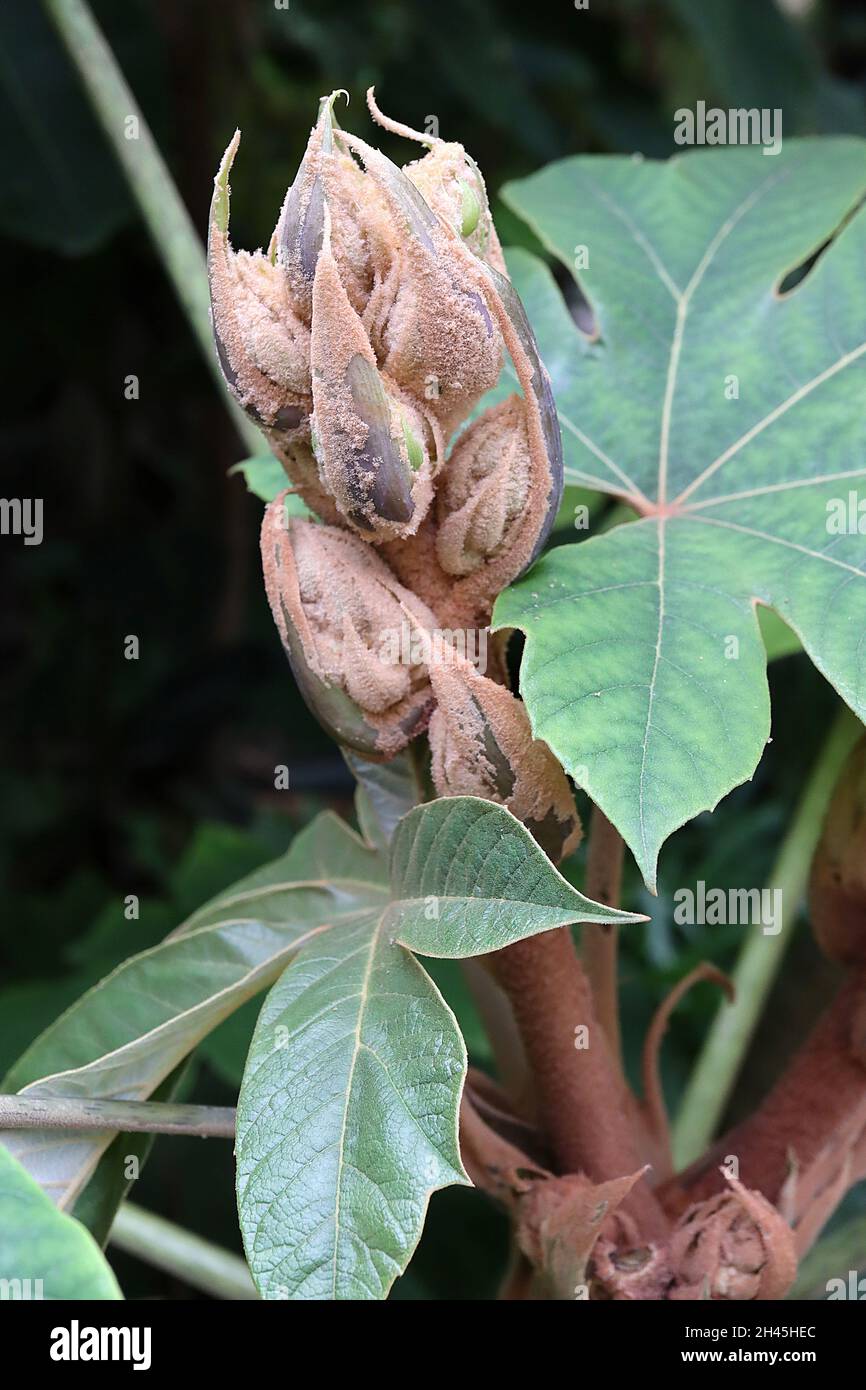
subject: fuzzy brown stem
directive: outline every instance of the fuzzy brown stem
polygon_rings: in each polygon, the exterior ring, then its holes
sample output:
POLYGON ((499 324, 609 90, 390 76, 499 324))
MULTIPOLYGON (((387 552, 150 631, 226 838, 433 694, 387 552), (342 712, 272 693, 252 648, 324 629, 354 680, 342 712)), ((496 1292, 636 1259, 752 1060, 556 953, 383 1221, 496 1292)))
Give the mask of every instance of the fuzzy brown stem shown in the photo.
POLYGON ((796 1230, 798 1254, 806 1250, 847 1188, 863 1174, 866 1167, 866 971, 851 975, 759 1109, 715 1144, 708 1153, 665 1188, 662 1195, 668 1209, 675 1212, 722 1189, 725 1183, 717 1167, 728 1155, 738 1158, 740 1178, 747 1187, 757 1189, 779 1208, 796 1230))
MULTIPOLYGON (((582 956, 591 987, 596 1013, 609 1043, 613 1059, 620 1070, 622 1066, 618 1000, 618 927, 612 924, 586 923, 582 935, 582 956)), ((585 890, 587 896, 608 906, 616 907, 620 904, 624 843, 619 833, 600 809, 594 806, 588 844, 585 890)))
MULTIPOLYGON (((626 1093, 605 1034, 595 1014, 590 986, 567 929, 559 928, 517 943, 489 957, 492 971, 510 999, 534 1078, 539 1111, 560 1173, 583 1172, 597 1182, 635 1172, 641 1164, 626 1093), (583 1025, 586 1029, 586 1047, 577 1030, 583 1025)), ((630 1206, 646 1239, 663 1236, 666 1220, 646 1182, 641 1181, 630 1196, 630 1206)))

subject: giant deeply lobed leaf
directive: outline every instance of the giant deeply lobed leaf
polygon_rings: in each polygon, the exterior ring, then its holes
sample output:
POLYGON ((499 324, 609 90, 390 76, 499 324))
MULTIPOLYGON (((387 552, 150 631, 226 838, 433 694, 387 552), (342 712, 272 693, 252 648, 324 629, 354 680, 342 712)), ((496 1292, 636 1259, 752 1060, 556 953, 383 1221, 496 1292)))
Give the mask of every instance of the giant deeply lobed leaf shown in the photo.
POLYGON ((465 1182, 457 1141, 457 1121, 466 1063, 465 1047, 451 1011, 407 946, 434 956, 469 956, 492 950, 558 925, 586 920, 627 922, 639 919, 588 901, 559 875, 520 823, 499 806, 473 798, 453 798, 417 807, 399 822, 391 845, 391 887, 376 908, 309 941, 273 988, 259 1017, 239 1098, 236 1148, 238 1205, 248 1262, 264 1298, 310 1299, 381 1299, 406 1266, 419 1238, 430 1193, 445 1184, 465 1182))
POLYGON ((831 510, 866 478, 866 210, 866 142, 844 139, 788 141, 775 158, 756 148, 709 149, 660 164, 625 158, 576 158, 559 162, 508 188, 506 198, 579 282, 595 316, 594 337, 578 331, 546 265, 525 252, 515 252, 508 264, 539 339, 561 417, 568 480, 618 495, 641 513, 641 519, 549 555, 498 601, 495 621, 527 633, 520 685, 535 729, 622 832, 652 886, 660 846, 672 831, 752 775, 770 732, 769 695, 755 603, 769 605, 797 635, 813 661, 861 718, 866 712, 866 536, 833 532, 831 510), (793 287, 784 282, 800 266, 808 271, 793 287))

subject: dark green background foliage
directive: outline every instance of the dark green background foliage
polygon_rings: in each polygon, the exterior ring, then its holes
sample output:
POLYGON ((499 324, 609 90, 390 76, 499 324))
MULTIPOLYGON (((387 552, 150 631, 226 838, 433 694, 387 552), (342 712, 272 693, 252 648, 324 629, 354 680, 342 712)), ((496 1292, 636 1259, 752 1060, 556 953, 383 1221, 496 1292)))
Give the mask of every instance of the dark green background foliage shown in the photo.
MULTIPOLYGON (((4 691, 0 860, 0 1071, 81 988, 130 953, 156 941, 204 899, 282 849, 294 830, 325 804, 350 815, 351 780, 340 758, 299 702, 270 620, 257 567, 260 506, 226 470, 244 454, 68 64, 34 0, 13 0, 0 11, 0 128, 3 132, 2 272, 3 496, 44 497, 46 538, 40 548, 0 537, 4 691), (140 894, 141 920, 124 921, 123 898, 140 894), (274 791, 273 768, 288 764, 292 791, 274 791), (140 637, 140 660, 123 660, 125 635, 140 637), (124 399, 126 375, 140 377, 140 400, 124 399)), ((266 244, 322 93, 343 86, 351 92, 353 128, 368 136, 362 93, 373 82, 383 109, 416 127, 435 114, 442 136, 462 140, 484 169, 503 241, 532 244, 531 235, 494 197, 503 183, 570 152, 673 152, 673 110, 695 102, 783 108, 785 134, 866 132, 866 13, 858 0, 819 0, 796 22, 769 0, 591 0, 590 10, 513 0, 370 1, 293 0, 286 11, 267 0, 131 0, 94 6, 197 223, 204 230, 213 172, 233 128, 242 126, 245 152, 233 179, 232 236, 239 246, 266 244)), ((729 965, 741 940, 740 928, 677 927, 670 897, 677 884, 760 885, 834 705, 828 688, 802 655, 771 667, 775 735, 755 779, 672 839, 663 852, 657 903, 632 874, 626 906, 653 912, 653 929, 630 928, 623 963, 624 1025, 631 1061, 652 1010, 669 985, 704 956, 729 965)), ((417 1259, 393 1296, 477 1298, 491 1294, 504 1254, 504 1226, 483 1200, 459 1188, 436 1195, 417 1259)), ((229 1144, 158 1140, 136 1198, 224 1244, 238 1246, 229 1144)), ((834 983, 804 933, 792 950, 738 1089, 735 1111, 754 1103, 834 983)), ((184 1080, 184 1093, 204 1102, 233 1103, 257 1007, 253 1002, 213 1036, 184 1080)), ((681 1006, 666 1045, 666 1082, 675 1096, 710 1019, 715 1000, 705 986, 681 1006)), ((127 1295, 195 1296, 173 1281, 118 1256, 118 1274, 127 1295)), ((478 1030, 462 1001, 456 964, 433 962, 433 972, 462 1019, 474 1061, 486 1061, 478 1030)), ((415 154, 387 136, 383 147, 401 161, 415 154)))

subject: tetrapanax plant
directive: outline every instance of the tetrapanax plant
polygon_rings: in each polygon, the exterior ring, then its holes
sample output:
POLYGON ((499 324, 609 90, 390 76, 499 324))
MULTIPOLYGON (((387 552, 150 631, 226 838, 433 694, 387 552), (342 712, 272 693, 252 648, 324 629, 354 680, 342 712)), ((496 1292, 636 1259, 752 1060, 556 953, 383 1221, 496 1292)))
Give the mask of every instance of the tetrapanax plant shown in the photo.
MULTIPOLYGON (((751 771, 768 711, 755 603, 776 604, 856 709, 859 662, 838 596, 864 574, 850 536, 829 545, 809 528, 843 469, 802 478, 797 430, 784 435, 784 478, 771 477, 763 447, 776 424, 802 408, 808 458, 862 437, 862 408, 849 406, 843 372, 866 361, 856 296, 831 325, 826 309, 839 264, 862 265, 864 214, 849 216, 866 164, 856 141, 825 157, 809 145, 779 155, 783 178, 748 151, 649 168, 619 160, 543 172, 522 191, 540 232, 562 259, 585 222, 598 248, 594 330, 579 343, 545 266, 515 258, 559 389, 561 414, 496 236, 482 174, 464 148, 386 119, 368 94, 372 117, 425 152, 402 169, 336 121, 335 94, 325 98, 266 251, 235 251, 229 239, 229 176, 240 138, 232 138, 216 177, 207 243, 213 334, 228 390, 267 439, 289 482, 267 505, 260 539, 267 597, 299 689, 356 774, 359 835, 330 813, 314 820, 285 854, 205 905, 158 946, 124 962, 34 1041, 6 1078, 0 1104, 85 1107, 74 1131, 6 1128, 8 1184, 31 1202, 34 1180, 103 1239, 126 1184, 111 1137, 133 1103, 158 1095, 168 1111, 180 1064, 225 1017, 266 987, 235 1114, 238 1206, 249 1266, 264 1298, 383 1298, 410 1261, 434 1190, 470 1180, 509 1211, 514 1245, 504 1298, 773 1300, 786 1294, 801 1258, 850 1185, 866 1173, 866 828, 863 744, 843 770, 812 871, 812 917, 820 949, 848 971, 836 998, 762 1104, 688 1167, 676 1172, 659 1074, 660 1045, 673 1007, 698 980, 731 987, 715 967, 697 966, 662 1003, 645 1036, 640 1099, 623 1075, 616 1000, 615 943, 618 926, 642 920, 617 908, 624 834, 650 884, 663 835, 751 771), (604 486, 640 511, 642 520, 538 560, 563 494, 562 418, 574 480, 604 486), (470 1068, 458 1023, 418 957, 461 959, 495 1058, 496 1077, 470 1068), (744 415, 718 415, 725 346, 743 376, 769 336, 787 345, 744 415), (583 896, 557 869, 582 836, 562 760, 594 798, 583 896), (774 279, 832 234, 831 215, 844 227, 805 289, 782 295, 774 279), (520 694, 510 687, 506 630, 489 633, 493 607, 528 636, 520 694), (829 383, 848 428, 829 430, 816 393, 829 383), (767 236, 747 221, 764 198, 777 212, 767 236), (570 932, 584 923, 584 970, 570 932), (730 726, 727 705, 739 699, 747 714, 730 726), (754 449, 759 478, 742 474, 754 449), (693 323, 710 325, 692 348, 693 323)), ((116 1288, 75 1223, 55 1224, 41 1202, 39 1214, 90 1287, 116 1288)))
MULTIPOLYGON (((562 493, 561 445, 549 383, 522 310, 508 283, 481 176, 460 147, 431 138, 424 158, 402 170, 335 122, 334 96, 325 99, 266 256, 231 252, 228 242, 228 173, 238 142, 234 138, 217 177, 210 231, 214 325, 229 387, 266 430, 297 491, 321 521, 292 518, 281 494, 267 510, 261 538, 271 608, 298 682, 313 711, 345 748, 374 760, 391 758, 429 727, 432 784, 438 797, 468 795, 498 802, 522 822, 556 864, 576 846, 582 833, 567 779, 549 749, 533 736, 526 710, 506 686, 504 662, 483 673, 453 647, 454 630, 486 624, 498 593, 539 553, 562 493), (523 391, 468 417, 497 380, 506 350, 523 391), (249 299, 249 265, 272 290, 268 306, 280 322, 265 336, 260 327, 262 297, 249 299), (395 656, 384 639, 406 628, 415 657, 395 656), (229 351, 222 324, 238 325, 229 351), (438 623, 453 641, 434 646, 438 623), (305 379, 298 370, 304 345, 309 351, 305 379), (288 371, 273 371, 282 352, 288 371)), ((523 1153, 504 1165, 495 1126, 486 1122, 477 1079, 463 1098, 465 1145, 474 1179, 513 1206, 517 1246, 535 1271, 533 1286, 558 1297, 588 1278, 599 1296, 629 1298, 775 1298, 787 1288, 797 1267, 790 1228, 769 1202, 731 1177, 727 1193, 692 1201, 673 1218, 650 1188, 642 1163, 668 1170, 664 1116, 658 1088, 654 1115, 637 1105, 600 1030, 569 938, 563 929, 492 955, 488 988, 504 992, 511 1020, 495 1040, 501 1051, 524 1050, 536 1088, 499 1097, 496 1116, 537 1125, 536 1143, 554 1171, 523 1153), (592 1030, 591 1064, 562 1059, 561 1035, 575 1032, 579 1021, 592 1030), (621 1183, 614 1202, 601 1195, 609 1182, 621 1183), (610 1215, 596 1224, 585 1213, 604 1207, 610 1215), (544 1018, 553 997, 566 1007, 544 1018), (575 1127, 573 1107, 587 1110, 575 1127)), ((370 112, 392 131, 425 139, 381 116, 370 94, 370 112)), ((651 1078, 662 1025, 648 1043, 651 1078)))

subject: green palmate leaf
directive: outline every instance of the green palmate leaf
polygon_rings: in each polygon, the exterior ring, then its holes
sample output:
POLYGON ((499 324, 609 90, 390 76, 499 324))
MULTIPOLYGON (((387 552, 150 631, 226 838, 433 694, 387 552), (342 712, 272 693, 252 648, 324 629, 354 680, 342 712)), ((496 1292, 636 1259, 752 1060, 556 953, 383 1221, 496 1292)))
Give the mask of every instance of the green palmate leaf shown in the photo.
POLYGON ((623 923, 646 919, 605 907, 584 897, 560 875, 523 825, 498 805, 474 797, 448 798, 414 810, 398 826, 391 848, 392 900, 385 913, 386 930, 395 940, 417 952, 434 957, 463 958, 484 954, 539 932, 576 922, 623 923))
POLYGON ((122 1297, 112 1270, 90 1233, 74 1218, 58 1210, 25 1168, 0 1144, 0 1298, 62 1300, 71 1299, 116 1300, 122 1297))
MULTIPOLYGON (((248 457, 232 466, 228 471, 230 475, 238 474, 242 476, 249 492, 266 503, 270 502, 289 486, 289 480, 283 467, 272 453, 265 452, 248 457)), ((288 514, 308 518, 311 514, 301 498, 293 494, 289 494, 286 499, 286 510, 288 514)))
POLYGON ((866 143, 853 139, 789 141, 775 158, 756 148, 712 149, 660 164, 624 158, 576 158, 557 163, 506 190, 509 202, 577 278, 596 318, 593 337, 577 330, 546 266, 523 251, 509 260, 554 383, 569 479, 622 497, 642 519, 550 554, 500 599, 495 620, 527 633, 520 685, 535 729, 625 836, 651 886, 660 845, 672 831, 752 775, 770 732, 769 695, 755 603, 773 608, 855 712, 866 715, 866 674, 861 637, 866 623, 866 537, 858 533, 857 490, 866 476, 866 210, 866 143))
POLYGON ((434 956, 468 956, 490 951, 558 925, 585 920, 627 922, 641 919, 591 903, 563 880, 520 823, 502 808, 474 798, 453 798, 418 806, 398 824, 391 846, 391 889, 378 886, 379 904, 308 943, 270 993, 259 1018, 238 1103, 237 1182, 241 1226, 251 1270, 263 1297, 299 1299, 380 1299, 406 1266, 420 1235, 430 1193, 445 1184, 465 1182, 457 1142, 457 1119, 465 1067, 465 1048, 452 1013, 407 946, 434 956))
MULTIPOLYGON (((243 880, 200 910, 160 945, 131 958, 82 997, 35 1041, 5 1078, 4 1089, 37 1095, 145 1099, 202 1038, 244 1002, 276 979, 293 953, 318 930, 355 916, 381 900, 384 888, 375 884, 384 873, 373 853, 332 815, 324 815, 298 837, 287 854, 243 880)), ((2 1140, 61 1207, 72 1203, 114 1136, 64 1132, 3 1132, 2 1140)))

